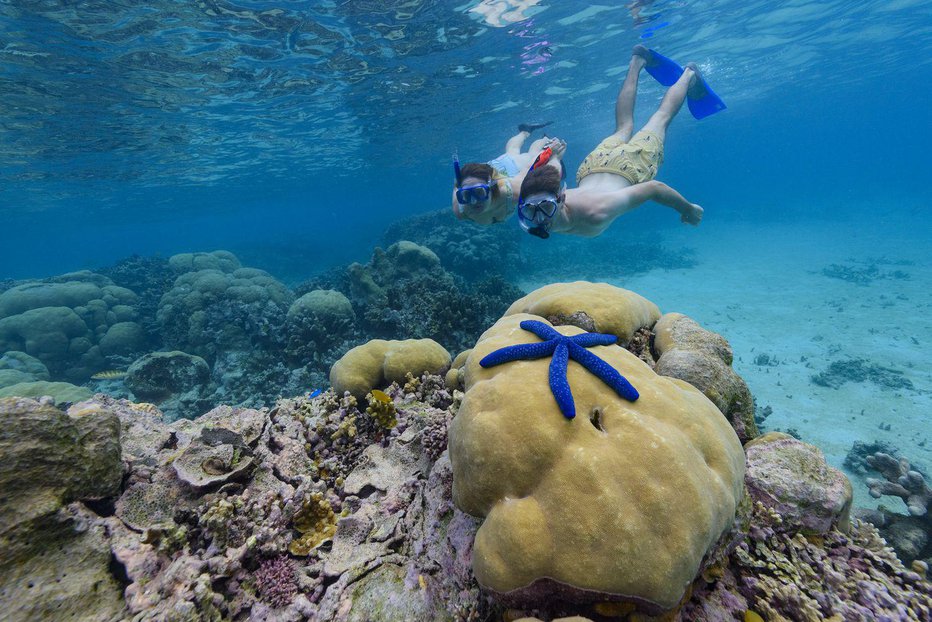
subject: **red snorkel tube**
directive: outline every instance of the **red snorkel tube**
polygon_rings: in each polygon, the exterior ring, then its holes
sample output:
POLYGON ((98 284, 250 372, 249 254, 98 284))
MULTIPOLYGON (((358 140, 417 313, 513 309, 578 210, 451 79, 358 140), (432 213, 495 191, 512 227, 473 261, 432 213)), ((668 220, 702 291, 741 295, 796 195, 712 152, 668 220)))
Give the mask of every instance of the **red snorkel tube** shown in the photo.
POLYGON ((551 147, 545 147, 536 158, 534 162, 528 171, 529 173, 539 166, 542 166, 547 164, 553 153, 551 147))

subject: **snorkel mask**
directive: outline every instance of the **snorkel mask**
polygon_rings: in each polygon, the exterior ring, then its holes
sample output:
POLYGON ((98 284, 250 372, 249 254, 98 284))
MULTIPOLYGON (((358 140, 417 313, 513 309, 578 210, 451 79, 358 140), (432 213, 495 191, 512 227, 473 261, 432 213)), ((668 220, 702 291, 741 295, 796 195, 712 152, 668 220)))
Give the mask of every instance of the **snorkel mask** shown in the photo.
POLYGON ((519 225, 528 233, 546 240, 549 237, 554 217, 559 206, 559 201, 556 197, 543 199, 535 202, 520 202, 518 208, 519 225))
POLYGON ((457 202, 461 205, 470 205, 476 203, 481 203, 492 197, 492 183, 491 179, 488 183, 479 184, 463 187, 462 182, 463 178, 457 154, 453 154, 453 166, 455 175, 456 193, 457 202))
MULTIPOLYGON (((519 200, 517 211, 520 226, 530 234, 543 239, 549 238, 553 220, 559 206, 559 194, 551 198, 544 199, 534 202, 519 200)), ((539 166, 545 165, 552 155, 552 149, 547 146, 537 157, 527 173, 529 173, 539 166)), ((560 194, 564 189, 566 184, 561 184, 560 194)))

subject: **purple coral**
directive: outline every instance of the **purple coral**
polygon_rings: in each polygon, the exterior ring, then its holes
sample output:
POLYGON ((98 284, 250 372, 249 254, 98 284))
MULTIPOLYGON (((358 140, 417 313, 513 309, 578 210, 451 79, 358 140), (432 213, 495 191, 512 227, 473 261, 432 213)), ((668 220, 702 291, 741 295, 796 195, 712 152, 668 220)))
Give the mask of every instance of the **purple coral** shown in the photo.
POLYGON ((257 592, 263 601, 276 608, 282 608, 288 606, 299 593, 297 574, 292 560, 286 554, 273 558, 268 558, 261 561, 259 567, 254 574, 257 592))
POLYGON ((911 469, 909 461, 903 458, 898 460, 890 455, 882 452, 878 452, 871 456, 867 456, 866 461, 871 468, 880 472, 885 479, 868 478, 867 483, 872 497, 879 498, 884 495, 898 496, 906 503, 909 513, 914 516, 926 516, 932 492, 921 473, 915 470, 911 469))
POLYGON ((448 420, 446 412, 439 412, 429 418, 423 433, 422 444, 425 451, 431 461, 436 461, 447 447, 448 439, 448 420))

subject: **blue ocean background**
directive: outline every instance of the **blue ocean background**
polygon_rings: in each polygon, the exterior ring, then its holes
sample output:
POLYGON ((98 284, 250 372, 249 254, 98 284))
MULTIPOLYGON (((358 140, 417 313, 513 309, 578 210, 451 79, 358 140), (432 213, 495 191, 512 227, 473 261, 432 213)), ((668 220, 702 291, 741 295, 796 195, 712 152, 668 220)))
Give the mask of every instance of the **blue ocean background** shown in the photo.
MULTIPOLYGON (((932 1, 805 2, 668 1, 595 4, 563 0, 268 2, 198 2, 3 2, 0 16, 0 279, 36 279, 77 270, 102 268, 126 257, 222 249, 292 285, 351 261, 367 262, 388 226, 415 215, 449 207, 452 152, 464 160, 493 159, 520 122, 552 119, 550 131, 568 141, 567 164, 571 172, 600 140, 613 131, 613 105, 634 44, 642 43, 682 62, 696 61, 729 109, 698 123, 684 109, 668 132, 661 179, 705 208, 705 220, 695 229, 684 226, 670 209, 650 204, 620 220, 598 241, 520 239, 525 261, 547 262, 529 278, 514 281, 526 291, 538 286, 551 263, 557 276, 603 280, 634 289, 666 310, 685 312, 732 341, 737 367, 760 402, 773 405, 775 423, 815 441, 839 467, 853 440, 876 440, 878 424, 893 423, 888 438, 919 463, 932 464, 927 419, 931 404, 928 344, 932 342, 929 202, 932 1), (867 383, 823 391, 808 379, 831 361, 821 342, 906 375, 915 389, 892 394, 867 383), (659 268, 641 275, 588 270, 614 240, 690 250, 695 265, 659 268), (908 276, 858 285, 824 275, 829 265, 901 265, 908 276), (785 364, 782 368, 751 363, 763 350, 785 364)), ((644 74, 635 118, 642 125, 659 102, 663 89, 644 74)))

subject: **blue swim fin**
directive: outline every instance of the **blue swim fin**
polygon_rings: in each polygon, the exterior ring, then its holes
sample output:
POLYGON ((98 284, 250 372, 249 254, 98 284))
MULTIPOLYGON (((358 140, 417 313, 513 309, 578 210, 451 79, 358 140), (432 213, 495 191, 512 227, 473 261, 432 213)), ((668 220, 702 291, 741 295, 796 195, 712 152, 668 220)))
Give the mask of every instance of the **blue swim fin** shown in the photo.
POLYGON ((663 86, 671 86, 676 83, 684 71, 680 65, 671 59, 664 56, 653 50, 637 44, 634 49, 633 53, 642 56, 646 61, 645 69, 649 74, 663 86))
POLYGON ((700 120, 726 109, 726 106, 722 99, 711 89, 695 65, 691 63, 687 67, 692 68, 696 73, 699 83, 690 89, 687 95, 687 105, 694 118, 700 120))

